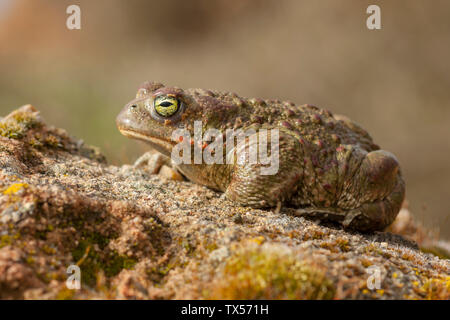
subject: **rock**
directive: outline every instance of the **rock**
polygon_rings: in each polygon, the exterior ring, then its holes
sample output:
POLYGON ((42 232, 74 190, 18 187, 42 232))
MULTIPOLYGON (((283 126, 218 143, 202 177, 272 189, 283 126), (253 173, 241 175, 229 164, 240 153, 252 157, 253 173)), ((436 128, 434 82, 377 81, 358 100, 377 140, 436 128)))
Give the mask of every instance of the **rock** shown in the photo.
POLYGON ((419 251, 413 241, 391 232, 370 234, 350 233, 332 225, 324 225, 296 216, 294 208, 281 208, 279 213, 240 207, 228 201, 219 193, 187 181, 175 181, 153 174, 143 166, 109 166, 99 151, 70 136, 63 130, 45 125, 35 108, 26 105, 0 120, 0 298, 55 299, 203 299, 207 298, 294 299, 450 299, 449 260, 419 251), (81 271, 81 290, 66 288, 67 269, 71 265, 79 266, 81 271), (372 289, 371 276, 377 270, 381 287, 372 289))

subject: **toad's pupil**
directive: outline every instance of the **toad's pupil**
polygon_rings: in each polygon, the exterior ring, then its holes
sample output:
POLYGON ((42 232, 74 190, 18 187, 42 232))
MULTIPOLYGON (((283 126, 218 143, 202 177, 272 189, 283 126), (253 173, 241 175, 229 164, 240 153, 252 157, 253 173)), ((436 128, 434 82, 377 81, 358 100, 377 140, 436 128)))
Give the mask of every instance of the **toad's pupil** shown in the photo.
POLYGON ((136 105, 132 105, 131 108, 136 108, 138 106, 136 105))
POLYGON ((165 101, 166 102, 162 102, 160 105, 160 106, 167 107, 171 106, 173 104, 171 102, 165 101))

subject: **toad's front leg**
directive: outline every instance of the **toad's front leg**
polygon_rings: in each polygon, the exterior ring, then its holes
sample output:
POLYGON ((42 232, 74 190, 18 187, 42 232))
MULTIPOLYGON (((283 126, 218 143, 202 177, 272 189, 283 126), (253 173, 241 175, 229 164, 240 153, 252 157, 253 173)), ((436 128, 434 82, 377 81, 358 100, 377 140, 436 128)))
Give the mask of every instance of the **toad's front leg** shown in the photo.
POLYGON ((277 139, 272 135, 274 131, 269 131, 268 135, 261 131, 247 138, 247 143, 242 143, 237 145, 234 151, 235 160, 230 182, 226 190, 226 197, 231 200, 245 206, 250 206, 256 208, 269 207, 273 207, 282 202, 287 202, 297 192, 298 184, 303 174, 303 169, 300 164, 302 160, 302 149, 298 140, 293 136, 287 133, 280 131, 277 139), (250 162, 250 152, 258 152, 258 158, 255 164, 250 162), (267 150, 269 164, 263 164, 260 157, 267 150), (244 155, 246 160, 239 163, 237 159, 243 159, 244 155), (261 148, 264 142, 268 148, 261 148))

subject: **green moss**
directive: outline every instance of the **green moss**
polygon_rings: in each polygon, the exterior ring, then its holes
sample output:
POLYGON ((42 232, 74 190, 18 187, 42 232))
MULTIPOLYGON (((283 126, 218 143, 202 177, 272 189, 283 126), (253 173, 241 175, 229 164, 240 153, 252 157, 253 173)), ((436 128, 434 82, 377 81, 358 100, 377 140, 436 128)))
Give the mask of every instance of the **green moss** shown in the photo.
POLYGON ((104 249, 109 241, 110 240, 97 234, 94 234, 87 239, 80 241, 79 245, 72 251, 72 256, 75 262, 80 266, 82 282, 92 287, 97 283, 97 276, 100 271, 104 272, 105 276, 110 277, 117 275, 122 269, 132 269, 138 260, 119 254, 116 251, 104 249))
POLYGON ((368 259, 364 258, 363 257, 360 261, 363 266, 363 267, 367 268, 371 266, 372 264, 373 266, 373 262, 368 259))
POLYGON ((241 249, 234 253, 227 261, 220 279, 213 287, 210 293, 207 293, 207 298, 220 299, 330 299, 334 297, 335 291, 334 287, 331 281, 327 279, 324 273, 316 266, 300 260, 289 254, 281 253, 277 250, 268 250, 268 248, 259 246, 248 249, 241 249))
POLYGON ((168 264, 157 265, 147 270, 146 271, 147 275, 152 282, 157 285, 161 284, 164 278, 170 271, 176 267, 176 263, 166 263, 168 264))
POLYGON ((326 249, 330 250, 332 252, 337 253, 341 251, 342 252, 347 252, 351 250, 350 245, 348 239, 342 238, 337 238, 336 240, 332 241, 325 241, 320 244, 320 247, 326 249))
MULTIPOLYGON (((421 283, 417 281, 413 282, 413 290, 417 295, 423 299, 432 300, 450 300, 450 276, 445 276, 447 277, 435 278, 431 277, 431 278, 426 277, 422 277, 421 283)), ((412 296, 406 296, 406 298, 415 299, 416 297, 412 296)))
POLYGON ((450 259, 450 255, 447 254, 449 253, 440 248, 436 247, 421 247, 420 250, 421 251, 425 253, 430 253, 442 259, 450 259))
POLYGON ((8 245, 11 245, 17 241, 15 240, 17 240, 21 238, 20 233, 16 233, 12 235, 7 234, 0 236, 0 248, 2 248, 8 245))
POLYGON ((41 240, 45 240, 47 239, 47 235, 48 231, 46 230, 39 230, 35 232, 35 237, 41 240))
POLYGON ((196 248, 195 244, 189 239, 179 239, 179 242, 182 247, 183 247, 186 252, 187 255, 191 255, 195 252, 196 248))
POLYGON ((53 135, 49 134, 51 135, 46 136, 44 140, 44 144, 49 147, 56 148, 62 148, 63 146, 60 140, 57 136, 53 135))
POLYGON ((12 237, 8 235, 3 235, 1 236, 0 237, 0 248, 2 248, 8 245, 11 245, 12 243, 12 237))
MULTIPOLYGON (((327 234, 323 231, 319 229, 314 229, 310 230, 307 230, 303 236, 303 241, 314 240, 319 240, 324 238, 327 234)), ((296 238, 296 236, 293 236, 289 235, 293 238, 296 238)))
POLYGON ((413 253, 404 252, 406 253, 403 253, 401 257, 403 260, 407 260, 408 261, 414 262, 416 258, 413 253))
POLYGON ((42 132, 35 130, 33 134, 27 136, 27 132, 31 129, 34 129, 42 127, 42 123, 36 118, 35 114, 27 112, 17 111, 10 115, 4 120, 0 122, 0 135, 12 139, 19 139, 26 138, 25 141, 32 147, 36 149, 42 149, 43 147, 56 148, 62 148, 63 146, 61 138, 47 131, 42 132))
POLYGON ((26 263, 30 265, 34 264, 35 263, 35 259, 31 256, 27 256, 29 257, 26 257, 26 263))
POLYGON ((75 294, 75 290, 73 290, 69 289, 65 287, 61 289, 56 296, 56 299, 59 300, 69 300, 73 299, 73 298, 75 294))
POLYGON ((39 127, 40 123, 33 114, 25 112, 17 112, 5 121, 0 121, 0 134, 1 136, 13 139, 21 139, 29 129, 39 127))
POLYGON ((105 261, 102 265, 105 272, 105 275, 109 277, 117 275, 122 269, 129 269, 133 268, 137 261, 135 259, 128 257, 124 255, 120 255, 115 252, 111 252, 110 256, 109 254, 109 259, 105 261))
POLYGON ((218 247, 217 243, 213 241, 207 241, 204 246, 206 250, 211 252, 212 251, 216 250, 218 247))
POLYGON ((106 163, 106 157, 101 153, 99 148, 92 146, 87 146, 83 145, 79 150, 81 155, 92 160, 102 163, 106 163))
POLYGON ((373 244, 372 243, 364 247, 365 253, 371 256, 375 255, 374 254, 382 256, 386 258, 390 258, 391 256, 391 254, 387 252, 382 250, 373 244))
POLYGON ((336 238, 336 243, 340 250, 344 252, 348 252, 350 249, 349 241, 347 239, 339 238, 337 240, 336 238))
POLYGON ((98 232, 92 232, 90 233, 84 230, 83 232, 82 230, 82 237, 86 239, 89 243, 96 244, 103 250, 109 243, 112 238, 116 238, 118 236, 116 235, 111 235, 111 237, 105 236, 98 232))
POLYGON ((51 255, 55 254, 56 252, 57 251, 53 248, 45 244, 42 248, 42 252, 43 250, 46 254, 51 255))
POLYGON ((35 237, 41 240, 47 240, 47 237, 48 233, 54 230, 54 227, 51 225, 47 225, 45 228, 45 229, 36 230, 34 236, 35 234, 35 237))
POLYGON ((54 148, 62 148, 64 147, 62 143, 60 138, 52 134, 48 133, 44 134, 44 137, 41 133, 37 132, 36 132, 33 137, 32 137, 28 140, 28 144, 32 147, 38 149, 42 149, 43 147, 54 148))

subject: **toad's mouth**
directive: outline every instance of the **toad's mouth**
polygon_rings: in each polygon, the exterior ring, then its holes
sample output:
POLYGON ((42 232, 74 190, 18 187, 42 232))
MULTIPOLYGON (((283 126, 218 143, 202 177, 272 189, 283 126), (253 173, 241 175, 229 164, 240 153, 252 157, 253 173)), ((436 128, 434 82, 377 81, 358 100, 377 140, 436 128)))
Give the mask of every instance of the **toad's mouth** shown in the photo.
POLYGON ((168 140, 161 138, 142 134, 138 132, 128 129, 120 129, 119 127, 119 130, 124 136, 135 139, 143 141, 149 144, 153 147, 159 152, 167 156, 170 156, 171 151, 175 144, 175 142, 170 140, 168 140))

